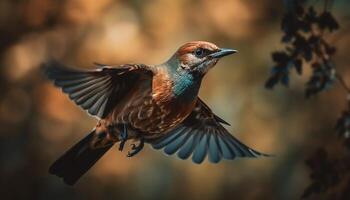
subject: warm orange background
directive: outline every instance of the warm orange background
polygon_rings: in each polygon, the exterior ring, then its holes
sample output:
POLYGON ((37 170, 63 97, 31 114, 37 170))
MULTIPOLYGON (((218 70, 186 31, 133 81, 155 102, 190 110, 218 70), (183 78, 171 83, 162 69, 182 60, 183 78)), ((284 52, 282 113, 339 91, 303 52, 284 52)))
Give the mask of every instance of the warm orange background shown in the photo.
MULTIPOLYGON (((341 142, 335 138, 334 124, 345 104, 345 93, 337 86, 309 100, 304 99, 304 85, 310 72, 307 67, 303 77, 298 77, 293 70, 290 89, 279 86, 272 91, 266 90, 263 85, 270 72, 272 51, 282 48, 280 24, 283 13, 283 1, 207 0, 153 0, 149 1, 135 0, 128 1, 116 0, 28 0, 24 1, 0 0, 0 7, 0 162, 0 199, 195 199, 298 199, 309 182, 309 171, 303 161, 319 147, 341 142), (225 58, 209 73, 203 82, 200 95, 217 114, 233 125, 227 128, 243 142, 260 151, 277 155, 273 158, 249 159, 222 162, 216 165, 206 162, 200 165, 166 156, 148 146, 139 154, 131 159, 126 158, 126 152, 121 153, 114 148, 104 156, 96 166, 73 187, 68 187, 58 178, 47 174, 49 165, 93 127, 96 121, 77 107, 62 93, 43 77, 38 65, 51 56, 70 66, 92 69, 94 61, 111 64, 134 63, 157 64, 163 62, 182 44, 192 40, 207 40, 220 46, 239 50, 238 54, 225 58)), ((342 28, 329 38, 338 48, 335 60, 339 70, 345 74, 345 79, 349 82, 348 55, 350 50, 349 1, 339 0, 332 8, 342 28)), ((334 152, 338 149, 328 149, 334 152)))

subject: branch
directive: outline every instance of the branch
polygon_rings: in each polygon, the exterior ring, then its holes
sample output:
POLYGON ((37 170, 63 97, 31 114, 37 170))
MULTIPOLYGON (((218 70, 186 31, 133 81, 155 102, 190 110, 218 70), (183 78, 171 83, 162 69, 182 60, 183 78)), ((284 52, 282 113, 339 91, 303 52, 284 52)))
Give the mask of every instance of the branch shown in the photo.
POLYGON ((346 91, 346 92, 350 94, 350 88, 346 83, 342 76, 341 75, 337 73, 336 76, 337 80, 339 81, 341 85, 346 91))

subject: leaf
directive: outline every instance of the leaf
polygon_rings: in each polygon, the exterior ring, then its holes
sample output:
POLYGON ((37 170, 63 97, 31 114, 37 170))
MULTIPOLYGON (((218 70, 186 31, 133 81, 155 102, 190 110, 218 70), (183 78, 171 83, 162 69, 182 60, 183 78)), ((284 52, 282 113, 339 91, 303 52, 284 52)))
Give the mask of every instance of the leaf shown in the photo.
POLYGON ((307 46, 308 47, 304 47, 303 52, 303 56, 306 61, 311 61, 312 59, 312 49, 311 48, 307 46))
POLYGON ((298 21, 297 16, 291 13, 285 15, 284 16, 281 23, 281 29, 287 34, 293 35, 296 31, 297 32, 300 28, 298 21))
POLYGON ((290 55, 286 55, 288 54, 282 51, 276 51, 278 52, 273 52, 272 54, 272 58, 276 63, 285 64, 287 63, 290 57, 288 56, 290 55))
POLYGON ((273 76, 269 77, 267 81, 265 83, 265 88, 269 89, 273 89, 273 88, 278 82, 278 76, 273 76))
POLYGON ((302 60, 300 59, 296 59, 295 61, 294 59, 294 63, 293 61, 296 70, 299 75, 303 74, 302 73, 302 60))
POLYGON ((309 7, 309 8, 305 16, 304 20, 309 22, 310 24, 313 23, 317 22, 318 20, 317 14, 313 6, 309 7))
POLYGON ((286 34, 282 37, 281 41, 284 43, 287 43, 291 41, 293 37, 291 34, 286 34))
POLYGON ((335 128, 338 135, 342 136, 346 138, 349 138, 349 135, 346 133, 350 132, 350 111, 343 111, 341 116, 337 121, 335 128))
POLYGON ((287 73, 283 74, 280 80, 281 84, 287 87, 289 86, 289 75, 290 74, 287 73))
POLYGON ((334 83, 335 79, 334 66, 329 62, 325 62, 321 63, 317 62, 313 62, 311 66, 313 70, 313 71, 312 75, 310 79, 306 84, 306 92, 305 94, 307 98, 311 97, 311 96, 316 94, 331 87, 334 83))
POLYGON ((327 29, 331 32, 339 28, 339 24, 338 23, 330 12, 326 11, 321 14, 318 21, 318 24, 321 29, 327 29))

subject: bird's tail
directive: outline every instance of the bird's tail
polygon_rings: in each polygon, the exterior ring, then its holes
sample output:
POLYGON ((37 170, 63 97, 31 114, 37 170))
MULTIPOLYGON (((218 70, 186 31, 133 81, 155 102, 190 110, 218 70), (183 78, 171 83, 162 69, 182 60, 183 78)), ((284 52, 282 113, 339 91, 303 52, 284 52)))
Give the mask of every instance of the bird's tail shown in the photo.
POLYGON ((91 148, 90 144, 96 130, 94 130, 72 147, 64 154, 57 160, 53 163, 49 169, 49 173, 57 176, 63 178, 64 182, 69 185, 74 185, 80 178, 82 176, 104 155, 113 145, 113 143, 105 147, 95 149, 91 148))

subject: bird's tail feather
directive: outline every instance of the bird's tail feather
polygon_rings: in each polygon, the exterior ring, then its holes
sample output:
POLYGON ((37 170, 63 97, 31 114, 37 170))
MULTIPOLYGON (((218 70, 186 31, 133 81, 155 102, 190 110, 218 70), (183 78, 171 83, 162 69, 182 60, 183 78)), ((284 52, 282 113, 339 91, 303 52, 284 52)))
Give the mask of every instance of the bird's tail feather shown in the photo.
POLYGON ((69 185, 74 185, 80 178, 82 176, 113 146, 113 144, 105 147, 99 148, 94 149, 90 147, 90 143, 93 138, 95 131, 94 129, 93 131, 68 150, 68 151, 52 164, 48 172, 57 176, 63 178, 64 182, 69 185))

